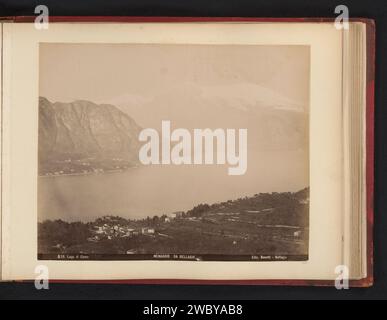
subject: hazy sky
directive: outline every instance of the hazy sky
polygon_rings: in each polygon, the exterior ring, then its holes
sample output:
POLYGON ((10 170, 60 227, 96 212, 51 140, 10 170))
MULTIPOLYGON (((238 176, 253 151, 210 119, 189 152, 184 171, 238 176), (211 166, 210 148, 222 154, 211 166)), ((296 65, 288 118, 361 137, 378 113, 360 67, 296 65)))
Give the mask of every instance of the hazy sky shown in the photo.
POLYGON ((181 83, 194 83, 200 86, 213 85, 231 85, 241 83, 252 83, 268 88, 281 95, 303 105, 308 105, 309 61, 309 47, 305 46, 211 45, 206 45, 110 44, 45 44, 40 44, 40 94, 52 101, 68 102, 79 99, 88 100, 99 103, 115 101, 119 97, 127 95, 150 96, 161 91, 172 84, 181 83))

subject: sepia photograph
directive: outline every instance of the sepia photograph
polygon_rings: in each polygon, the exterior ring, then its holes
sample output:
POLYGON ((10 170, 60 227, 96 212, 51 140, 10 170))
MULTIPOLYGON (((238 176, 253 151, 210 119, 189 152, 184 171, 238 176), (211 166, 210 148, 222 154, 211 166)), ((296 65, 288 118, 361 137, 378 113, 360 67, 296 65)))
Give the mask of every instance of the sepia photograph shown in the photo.
POLYGON ((306 45, 126 44, 90 43, 39 43, 38 212, 38 260, 178 260, 201 261, 307 261, 309 257, 309 116, 310 82, 310 47, 306 45))
POLYGON ((387 116, 387 109, 381 106, 386 91, 380 72, 385 66, 381 49, 387 48, 387 37, 378 37, 386 27, 382 6, 360 5, 353 1, 316 7, 304 0, 290 5, 281 0, 268 3, 207 3, 170 2, 158 5, 123 1, 64 4, 27 2, 0 7, 0 89, 1 210, 0 215, 0 299, 123 299, 136 301, 129 312, 136 318, 157 316, 214 315, 248 316, 262 308, 242 300, 376 298, 387 297, 383 266, 386 250, 381 250, 386 228, 383 210, 383 160, 387 158, 387 148, 380 148, 382 123, 387 116))

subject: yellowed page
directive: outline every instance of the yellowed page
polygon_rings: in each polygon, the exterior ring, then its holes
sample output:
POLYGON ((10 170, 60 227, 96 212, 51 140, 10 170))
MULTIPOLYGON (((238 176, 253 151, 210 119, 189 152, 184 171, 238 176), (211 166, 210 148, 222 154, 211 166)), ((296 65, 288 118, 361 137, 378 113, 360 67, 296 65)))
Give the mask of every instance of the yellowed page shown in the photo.
POLYGON ((329 23, 255 23, 119 24, 50 24, 49 30, 36 30, 33 24, 4 24, 4 81, 3 130, 4 134, 3 175, 3 275, 3 279, 33 279, 35 266, 43 264, 48 266, 51 279, 235 279, 333 279, 337 276, 334 272, 337 265, 342 264, 342 159, 341 130, 342 32, 335 29, 334 25, 329 23), (300 262, 206 262, 168 261, 37 261, 37 156, 39 73, 39 43, 131 43, 186 44, 281 45, 310 45, 311 68, 310 83, 310 167, 310 221, 309 260, 300 262))

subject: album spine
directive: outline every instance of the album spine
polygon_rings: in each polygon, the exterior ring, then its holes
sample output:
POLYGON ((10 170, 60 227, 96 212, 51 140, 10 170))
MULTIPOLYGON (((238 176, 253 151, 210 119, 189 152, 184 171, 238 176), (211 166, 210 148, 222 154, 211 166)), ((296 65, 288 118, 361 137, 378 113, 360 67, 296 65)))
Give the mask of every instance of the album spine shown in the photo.
POLYGON ((368 20, 366 28, 367 44, 366 42, 367 50, 366 98, 366 198, 367 220, 367 276, 365 279, 359 280, 359 286, 366 287, 372 286, 374 281, 373 270, 374 261, 373 257, 374 249, 374 239, 373 235, 374 227, 374 155, 375 151, 374 144, 375 97, 375 59, 376 37, 376 30, 374 20, 368 20))
POLYGON ((1 152, 0 161, 0 281, 2 281, 3 267, 2 268, 3 256, 3 251, 2 247, 3 243, 2 234, 2 226, 3 228, 2 220, 2 216, 3 208, 2 204, 3 176, 3 148, 3 129, 2 131, 3 125, 3 69, 3 25, 4 24, 0 23, 0 148, 1 152))

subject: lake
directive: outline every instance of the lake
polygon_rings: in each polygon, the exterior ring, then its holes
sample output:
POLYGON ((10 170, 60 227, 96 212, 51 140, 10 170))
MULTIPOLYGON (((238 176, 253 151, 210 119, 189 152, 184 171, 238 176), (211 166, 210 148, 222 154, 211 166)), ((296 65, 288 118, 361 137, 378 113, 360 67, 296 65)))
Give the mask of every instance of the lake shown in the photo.
POLYGON ((308 186, 308 173, 307 158, 303 152, 293 151, 284 156, 283 152, 249 159, 247 174, 240 176, 228 176, 226 165, 185 165, 181 166, 171 165, 156 165, 133 168, 123 172, 88 175, 45 177, 38 177, 38 213, 39 221, 50 219, 61 219, 67 221, 91 221, 104 215, 117 215, 126 218, 143 218, 150 216, 166 214, 176 211, 185 211, 200 203, 212 203, 236 199, 240 197, 249 196, 262 192, 282 191, 297 191, 308 186), (293 168, 289 168, 288 162, 293 164, 293 168))

